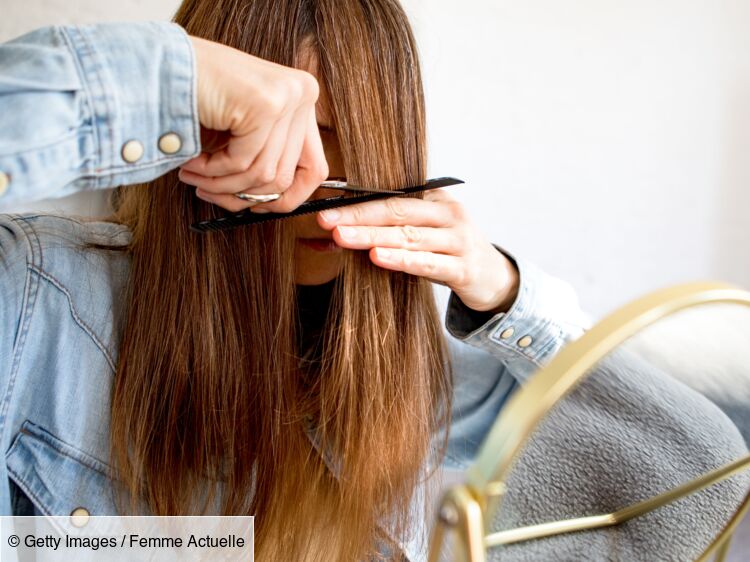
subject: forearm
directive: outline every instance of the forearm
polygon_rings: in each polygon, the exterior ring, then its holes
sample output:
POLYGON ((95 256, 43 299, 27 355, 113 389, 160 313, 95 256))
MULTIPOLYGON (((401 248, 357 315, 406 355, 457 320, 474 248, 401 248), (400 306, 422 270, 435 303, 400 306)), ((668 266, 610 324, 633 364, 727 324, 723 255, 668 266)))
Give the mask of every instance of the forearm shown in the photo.
POLYGON ((141 23, 137 24, 105 24, 43 28, 0 46, 0 172, 4 175, 6 187, 0 201, 3 206, 17 202, 64 196, 79 190, 103 188, 148 181, 162 175, 200 153, 200 144, 193 53, 188 37, 180 27, 167 23, 141 23))

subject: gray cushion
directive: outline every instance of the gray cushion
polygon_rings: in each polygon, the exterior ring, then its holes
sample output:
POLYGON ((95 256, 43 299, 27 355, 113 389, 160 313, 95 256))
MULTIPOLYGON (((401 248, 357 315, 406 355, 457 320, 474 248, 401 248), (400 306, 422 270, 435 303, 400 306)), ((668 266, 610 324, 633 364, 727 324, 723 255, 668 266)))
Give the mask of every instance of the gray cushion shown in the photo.
MULTIPOLYGON (((708 399, 630 353, 618 351, 599 364, 597 369, 552 410, 526 445, 508 480, 509 490, 501 508, 492 521, 492 531, 552 521, 611 512, 657 494, 747 454, 747 447, 736 426, 708 399)), ((657 560, 692 561, 702 552, 738 508, 750 485, 750 474, 745 472, 654 512, 615 527, 558 536, 491 549, 487 559, 504 561, 657 560)))

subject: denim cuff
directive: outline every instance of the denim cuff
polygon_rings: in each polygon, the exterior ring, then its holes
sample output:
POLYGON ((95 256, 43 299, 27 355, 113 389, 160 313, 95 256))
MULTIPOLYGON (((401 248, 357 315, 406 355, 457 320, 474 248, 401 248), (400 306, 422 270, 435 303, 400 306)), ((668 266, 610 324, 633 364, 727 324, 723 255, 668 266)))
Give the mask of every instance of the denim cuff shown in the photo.
POLYGON ((91 168, 82 172, 93 180, 92 187, 101 188, 143 182, 156 178, 200 153, 200 131, 198 118, 196 84, 197 76, 193 50, 186 32, 176 24, 165 22, 145 22, 141 23, 112 23, 83 26, 67 26, 61 28, 75 56, 91 113, 97 153, 91 168), (170 135, 171 144, 159 144, 164 135, 170 135))
POLYGON ((530 262, 513 257, 506 251, 496 246, 503 254, 515 264, 519 272, 519 288, 518 295, 508 311, 493 315, 477 312, 466 307, 455 293, 451 292, 446 313, 446 328, 452 336, 468 344, 488 352, 503 362, 519 381, 523 382, 540 367, 547 362, 568 342, 580 337, 591 325, 591 320, 580 308, 576 293, 570 285, 542 271, 530 262))

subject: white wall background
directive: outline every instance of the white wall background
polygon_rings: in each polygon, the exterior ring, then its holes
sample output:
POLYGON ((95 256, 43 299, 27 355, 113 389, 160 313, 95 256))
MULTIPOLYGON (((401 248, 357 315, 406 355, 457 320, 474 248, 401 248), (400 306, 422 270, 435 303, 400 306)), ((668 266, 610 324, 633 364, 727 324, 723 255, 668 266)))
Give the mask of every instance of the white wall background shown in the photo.
MULTIPOLYGON (((428 101, 433 174, 462 176, 469 185, 453 189, 495 242, 574 284, 585 308, 596 317, 645 291, 672 283, 700 279, 722 279, 750 288, 750 4, 747 0, 525 0, 521 2, 490 0, 404 0, 421 45, 428 101)), ((49 23, 169 18, 178 3, 174 0, 0 0, 0 41, 49 23)), ((85 194, 61 201, 24 207, 96 212, 102 199, 85 194)))

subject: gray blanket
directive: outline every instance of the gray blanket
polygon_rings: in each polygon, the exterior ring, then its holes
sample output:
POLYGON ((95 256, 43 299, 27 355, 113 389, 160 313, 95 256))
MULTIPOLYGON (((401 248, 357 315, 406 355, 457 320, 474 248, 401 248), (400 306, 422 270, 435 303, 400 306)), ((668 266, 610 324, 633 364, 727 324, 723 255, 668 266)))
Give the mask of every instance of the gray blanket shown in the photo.
MULTIPOLYGON (((671 488, 746 454, 748 449, 738 429, 723 412, 709 400, 631 354, 618 352, 599 364, 595 373, 587 378, 551 412, 527 444, 508 481, 509 492, 492 522, 493 531, 569 518, 611 512, 671 488)), ((681 562, 695 559, 720 531, 739 506, 750 485, 750 474, 743 473, 656 511, 616 527, 564 535, 491 549, 488 560, 516 561, 581 561, 610 560, 647 561, 670 560, 681 562)))

